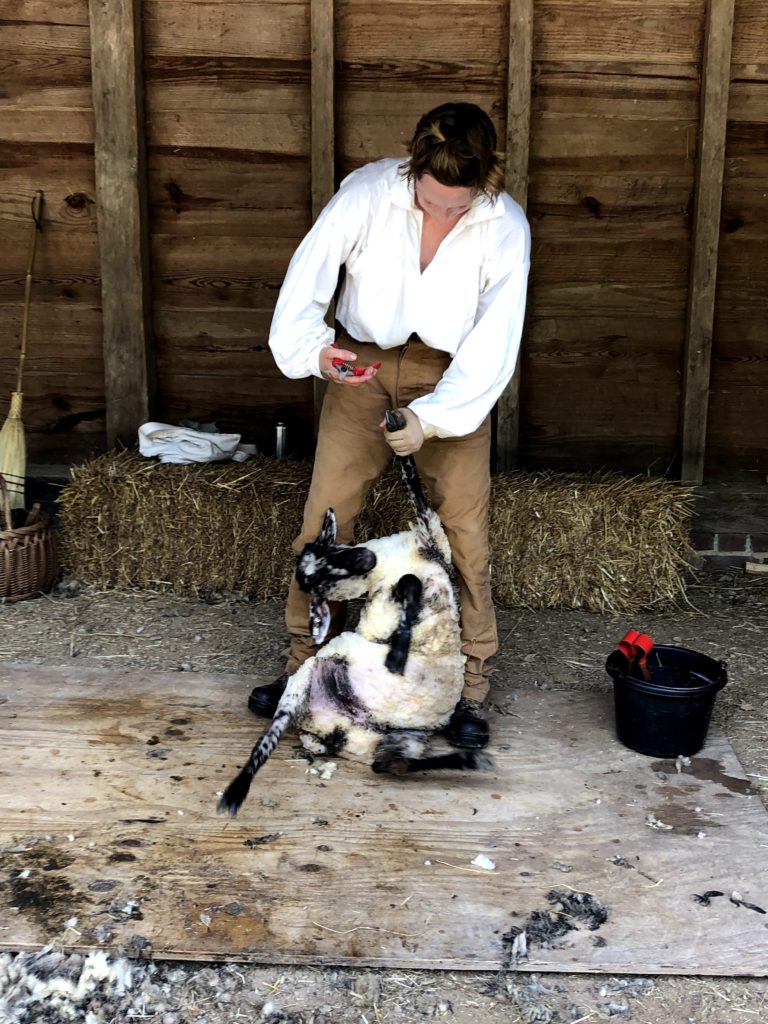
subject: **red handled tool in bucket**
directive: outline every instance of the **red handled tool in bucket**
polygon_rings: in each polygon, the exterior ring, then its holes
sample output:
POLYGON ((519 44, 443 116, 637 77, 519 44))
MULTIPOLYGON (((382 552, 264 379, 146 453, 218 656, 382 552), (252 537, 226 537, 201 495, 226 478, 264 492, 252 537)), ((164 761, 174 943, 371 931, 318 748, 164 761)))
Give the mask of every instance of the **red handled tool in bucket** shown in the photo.
POLYGON ((627 632, 617 645, 618 651, 626 657, 628 662, 628 675, 635 668, 646 682, 651 682, 651 674, 647 664, 647 658, 654 645, 651 637, 633 629, 627 632))

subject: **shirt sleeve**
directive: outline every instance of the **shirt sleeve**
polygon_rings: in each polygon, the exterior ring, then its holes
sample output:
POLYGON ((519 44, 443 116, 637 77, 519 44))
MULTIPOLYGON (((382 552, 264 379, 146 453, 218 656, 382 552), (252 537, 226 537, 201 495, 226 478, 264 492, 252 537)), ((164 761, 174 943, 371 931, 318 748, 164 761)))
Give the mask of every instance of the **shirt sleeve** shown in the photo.
POLYGON ((478 428, 499 398, 510 380, 517 363, 525 313, 527 283, 530 264, 530 230, 523 220, 524 227, 508 234, 482 269, 482 286, 474 327, 462 341, 448 368, 433 392, 410 403, 409 408, 418 415, 427 438, 465 436, 478 428))
POLYGON ((320 376, 319 365, 320 350, 334 342, 334 330, 324 319, 336 289, 339 271, 351 252, 364 225, 365 192, 359 187, 342 187, 323 210, 293 256, 288 268, 278 299, 270 330, 269 345, 279 369, 288 378, 303 378, 311 375, 320 376))

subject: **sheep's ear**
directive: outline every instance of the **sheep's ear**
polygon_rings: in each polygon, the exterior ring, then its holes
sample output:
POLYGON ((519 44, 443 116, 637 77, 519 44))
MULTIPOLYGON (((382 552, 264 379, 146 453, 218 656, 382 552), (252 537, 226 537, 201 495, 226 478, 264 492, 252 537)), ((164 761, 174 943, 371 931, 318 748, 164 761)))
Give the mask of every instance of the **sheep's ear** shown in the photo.
POLYGON ((316 543, 322 545, 334 545, 337 531, 336 526, 336 518, 333 508, 328 508, 325 514, 323 524, 317 538, 316 543))
POLYGON ((309 624, 310 630, 313 640, 317 645, 322 644, 326 637, 330 626, 331 620, 330 609, 327 603, 323 599, 311 594, 309 602, 309 624))

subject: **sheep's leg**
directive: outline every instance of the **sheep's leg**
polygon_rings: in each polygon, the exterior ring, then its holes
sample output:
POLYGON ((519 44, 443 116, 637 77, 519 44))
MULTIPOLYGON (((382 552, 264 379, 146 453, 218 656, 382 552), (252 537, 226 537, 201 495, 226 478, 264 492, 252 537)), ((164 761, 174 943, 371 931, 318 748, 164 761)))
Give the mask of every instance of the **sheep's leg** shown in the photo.
POLYGON ((485 771, 493 769, 493 761, 488 755, 478 751, 462 750, 455 750, 445 754, 432 755, 420 758, 407 758, 397 763, 395 768, 380 769, 373 765, 373 771, 387 771, 399 774, 426 771, 451 769, 456 770, 478 770, 485 771))
POLYGON ((407 496, 417 516, 429 527, 431 523, 430 517, 433 511, 424 494, 419 474, 413 456, 399 457, 401 476, 407 496))
POLYGON ((442 754, 426 754, 430 744, 428 734, 424 732, 400 730, 391 732, 383 736, 377 747, 372 765, 373 772, 400 775, 420 771, 453 769, 458 770, 489 770, 494 766, 490 756, 479 751, 465 750, 455 750, 442 754))
MULTIPOLYGON (((421 539, 424 553, 429 557, 440 561, 448 571, 451 556, 440 519, 425 497, 414 455, 397 457, 405 491, 416 515, 416 533, 421 539), (442 545, 438 542, 441 537, 442 545)), ((400 410, 391 410, 386 413, 388 431, 402 429, 406 423, 400 410)))
MULTIPOLYGON (((415 461, 412 455, 398 456, 402 479, 406 493, 417 516, 428 524, 428 518, 431 508, 425 497, 415 461)), ((406 422, 404 414, 398 409, 390 409, 385 412, 386 431, 391 433, 405 428, 406 422)))
POLYGON ((228 786, 218 804, 218 811, 226 811, 234 817, 247 796, 253 778, 275 750, 281 737, 291 724, 302 716, 308 702, 312 678, 317 670, 318 660, 310 657, 289 679, 270 725, 253 747, 248 761, 236 778, 228 786))
POLYGON ((421 580, 413 574, 403 575, 393 589, 392 596, 394 602, 400 605, 400 618, 396 628, 387 641, 390 647, 385 662, 385 667, 394 674, 403 674, 406 664, 410 648, 412 629, 421 609, 421 601, 423 586, 421 580))

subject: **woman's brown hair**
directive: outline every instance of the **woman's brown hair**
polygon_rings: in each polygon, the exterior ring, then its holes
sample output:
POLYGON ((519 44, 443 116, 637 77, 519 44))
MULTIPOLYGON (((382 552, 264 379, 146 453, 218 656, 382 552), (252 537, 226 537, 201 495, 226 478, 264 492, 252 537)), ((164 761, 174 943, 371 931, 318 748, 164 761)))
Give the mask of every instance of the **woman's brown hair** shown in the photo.
POLYGON ((463 102, 441 104, 421 117, 408 148, 409 156, 402 169, 409 179, 418 179, 424 174, 428 174, 441 184, 452 187, 467 187, 494 199, 503 189, 503 160, 496 150, 497 138, 495 128, 489 116, 475 104, 463 102))

